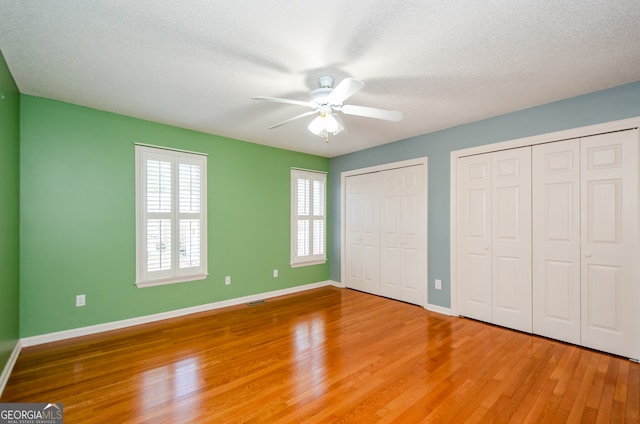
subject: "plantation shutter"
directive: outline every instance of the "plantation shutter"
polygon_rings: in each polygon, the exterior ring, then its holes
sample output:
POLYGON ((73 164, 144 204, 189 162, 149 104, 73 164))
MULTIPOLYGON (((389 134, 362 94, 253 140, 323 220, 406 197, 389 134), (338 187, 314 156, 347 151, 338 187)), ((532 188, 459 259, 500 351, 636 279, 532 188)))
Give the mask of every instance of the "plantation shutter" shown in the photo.
POLYGON ((206 278, 206 199, 206 157, 202 155, 154 148, 146 146, 136 146, 137 178, 137 222, 138 228, 137 247, 137 286, 162 284, 206 278))
POLYGON ((320 172, 292 169, 291 173, 292 195, 292 206, 291 229, 292 238, 291 253, 291 266, 297 266, 308 265, 326 262, 326 174, 320 172))

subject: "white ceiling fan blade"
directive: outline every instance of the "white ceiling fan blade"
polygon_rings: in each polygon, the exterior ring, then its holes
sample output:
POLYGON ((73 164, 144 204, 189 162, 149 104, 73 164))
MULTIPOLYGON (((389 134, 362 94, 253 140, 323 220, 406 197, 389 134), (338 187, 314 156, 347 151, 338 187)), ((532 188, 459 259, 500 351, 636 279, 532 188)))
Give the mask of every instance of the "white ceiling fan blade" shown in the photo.
POLYGON ((276 128, 289 122, 311 115, 315 114, 318 112, 315 110, 311 111, 309 111, 293 117, 286 120, 278 123, 268 128, 271 129, 276 128))
POLYGON ((304 106, 314 108, 316 107, 316 105, 310 102, 279 98, 267 97, 261 96, 257 96, 252 98, 252 99, 257 100, 261 100, 265 101, 281 103, 298 105, 300 106, 304 106))
POLYGON ((402 120, 403 116, 402 112, 389 110, 386 110, 368 107, 352 105, 344 105, 338 109, 346 114, 391 121, 397 121, 402 120))
POLYGON ((345 78, 332 91, 327 98, 328 104, 338 105, 342 104, 344 100, 345 100, 360 90, 364 87, 364 83, 362 81, 352 78, 345 78))

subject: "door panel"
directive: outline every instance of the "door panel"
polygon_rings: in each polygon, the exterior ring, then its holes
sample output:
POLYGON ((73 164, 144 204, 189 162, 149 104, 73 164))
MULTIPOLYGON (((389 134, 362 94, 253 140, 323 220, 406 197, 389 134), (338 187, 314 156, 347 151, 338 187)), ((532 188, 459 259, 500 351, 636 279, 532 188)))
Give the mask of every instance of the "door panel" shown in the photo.
POLYGON ((526 147, 492 153, 492 228, 491 248, 492 252, 492 323, 528 332, 532 332, 531 263, 531 147, 526 147))
POLYGON ((533 333, 576 344, 580 342, 580 140, 570 140, 534 146, 532 154, 533 240, 533 333))
POLYGON ((379 227, 380 223, 379 202, 379 177, 375 174, 365 174, 361 176, 363 185, 362 200, 363 207, 362 209, 363 229, 361 235, 363 250, 363 271, 362 290, 374 294, 379 294, 380 290, 379 269, 379 262, 380 246, 379 242, 380 232, 379 227))
POLYGON ((346 271, 345 275, 346 279, 345 283, 346 287, 362 290, 363 268, 362 218, 363 214, 362 178, 358 176, 346 178, 346 211, 345 216, 347 221, 345 224, 346 232, 345 236, 346 252, 346 271))
POLYGON ((609 180, 592 181, 588 182, 587 191, 590 200, 588 206, 588 243, 608 243, 617 244, 621 243, 621 236, 620 232, 621 222, 621 179, 609 180))
MULTIPOLYGON (((543 302, 540 306, 543 317, 553 319, 557 324, 557 320, 569 323, 573 313, 578 312, 570 306, 574 300, 572 290, 575 286, 571 284, 576 278, 572 276, 572 263, 548 260, 544 262, 545 268, 544 279, 542 288, 545 295, 543 302)), ((571 322, 579 329, 575 320, 571 322)), ((579 330, 577 332, 578 339, 579 341, 579 330)), ((547 335, 543 333, 540 335, 547 335)))
POLYGON ((377 178, 375 173, 346 177, 346 201, 347 209, 345 215, 347 220, 346 227, 346 265, 347 269, 345 285, 347 287, 379 295, 380 288, 379 273, 379 209, 377 178))
POLYGON ((512 283, 518 280, 518 266, 519 258, 515 257, 495 257, 497 274, 493 277, 495 278, 494 286, 496 289, 495 303, 494 308, 517 312, 519 308, 518 299, 521 294, 518 293, 518 286, 512 283))
POLYGON ((589 265, 587 268, 587 280, 586 282, 588 298, 587 317, 587 327, 606 331, 621 335, 623 332, 621 316, 624 306, 622 294, 621 267, 598 265, 589 265))
POLYGON ((458 258, 457 263, 459 311, 461 316, 492 322, 491 288, 491 153, 458 159, 457 168, 457 236, 458 258))
POLYGON ((385 205, 382 209, 381 244, 386 253, 381 257, 381 295, 419 305, 424 305, 427 284, 426 261, 426 189, 424 185, 425 167, 420 165, 391 170, 381 173, 384 180, 385 191, 382 200, 385 205))
POLYGON ((382 202, 383 204, 382 211, 381 242, 383 253, 380 259, 381 273, 381 288, 380 295, 395 299, 401 299, 401 282, 403 278, 401 235, 401 229, 404 225, 401 221, 402 216, 401 177, 396 170, 390 170, 382 174, 384 190, 382 202))
POLYGON ((638 130, 630 130, 582 138, 581 143, 582 164, 581 205, 583 217, 582 226, 582 282, 581 299, 582 313, 581 328, 583 345, 640 360, 640 290, 639 267, 640 249, 638 220, 640 211, 638 205, 639 184, 638 161, 638 130))
POLYGON ((490 281, 490 269, 491 259, 489 254, 482 254, 468 253, 466 259, 467 281, 466 287, 463 292, 465 296, 465 300, 467 304, 465 310, 461 310, 461 315, 472 318, 482 319, 471 314, 474 310, 485 309, 489 316, 486 320, 490 320, 491 306, 489 302, 491 298, 490 293, 490 284, 473 284, 476 282, 490 281))
POLYGON ((403 265, 404 273, 404 290, 411 292, 422 292, 419 285, 427 283, 425 281, 420 282, 418 269, 423 266, 420 262, 420 257, 418 249, 406 248, 404 250, 404 261, 403 265))

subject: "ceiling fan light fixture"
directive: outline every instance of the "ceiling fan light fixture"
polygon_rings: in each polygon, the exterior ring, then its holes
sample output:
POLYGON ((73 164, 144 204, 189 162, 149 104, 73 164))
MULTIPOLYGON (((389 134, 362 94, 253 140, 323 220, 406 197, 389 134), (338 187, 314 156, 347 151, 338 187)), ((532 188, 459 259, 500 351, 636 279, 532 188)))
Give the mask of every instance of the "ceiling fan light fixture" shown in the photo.
POLYGON ((309 131, 314 134, 321 137, 326 138, 329 134, 334 135, 339 133, 345 129, 336 118, 335 118, 331 112, 327 114, 319 114, 308 126, 309 131))

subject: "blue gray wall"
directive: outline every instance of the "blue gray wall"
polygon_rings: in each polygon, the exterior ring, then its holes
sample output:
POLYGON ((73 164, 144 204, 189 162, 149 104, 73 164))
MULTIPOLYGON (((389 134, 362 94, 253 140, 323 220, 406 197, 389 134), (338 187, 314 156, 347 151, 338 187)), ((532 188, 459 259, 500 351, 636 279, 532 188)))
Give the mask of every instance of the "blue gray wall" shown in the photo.
POLYGON ((330 164, 330 237, 330 275, 332 280, 341 282, 341 198, 340 175, 345 171, 425 156, 429 157, 428 218, 428 266, 429 284, 428 291, 429 303, 446 308, 451 307, 450 281, 450 152, 456 150, 611 121, 640 116, 640 81, 625 85, 500 116, 423 135, 331 159, 330 164), (434 289, 434 279, 442 279, 442 290, 434 289))

